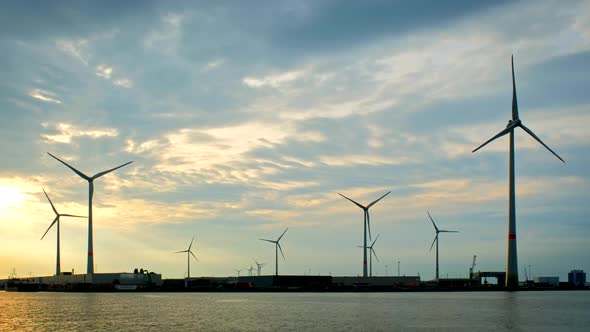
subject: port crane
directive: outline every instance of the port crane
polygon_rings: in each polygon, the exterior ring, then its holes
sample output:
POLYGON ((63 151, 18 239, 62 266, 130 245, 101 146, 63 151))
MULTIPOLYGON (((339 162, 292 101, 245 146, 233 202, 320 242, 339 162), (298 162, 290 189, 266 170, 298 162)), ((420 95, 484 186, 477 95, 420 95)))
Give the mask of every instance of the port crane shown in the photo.
POLYGON ((473 255, 473 258, 471 266, 469 270, 469 279, 471 279, 473 278, 474 268, 476 264, 476 259, 477 255, 473 255))

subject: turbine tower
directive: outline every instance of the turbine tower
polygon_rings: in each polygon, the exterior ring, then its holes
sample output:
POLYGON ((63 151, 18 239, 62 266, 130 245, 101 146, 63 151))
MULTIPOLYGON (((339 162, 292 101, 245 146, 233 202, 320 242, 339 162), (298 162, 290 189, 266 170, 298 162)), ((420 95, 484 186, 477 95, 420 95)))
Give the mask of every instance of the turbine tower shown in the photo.
POLYGON ((364 232, 363 253, 363 277, 367 277, 367 228, 368 230, 369 238, 371 238, 370 226, 370 222, 369 209, 375 204, 390 193, 390 191, 385 194, 376 200, 372 202, 366 206, 364 206, 357 202, 339 193, 338 194, 356 205, 364 211, 364 232))
MULTIPOLYGON (((369 251, 369 276, 372 277, 372 258, 374 255, 376 259, 379 263, 379 260, 374 249, 374 246, 380 235, 379 233, 373 242, 372 242, 371 246, 367 247, 367 248, 369 251)), ((363 247, 361 246, 357 246, 361 248, 363 247)))
POLYGON ((92 211, 92 201, 94 190, 94 180, 115 170, 125 166, 133 162, 131 161, 116 167, 96 174, 90 177, 81 172, 58 158, 50 153, 47 153, 52 157, 63 164, 69 168, 79 176, 87 181, 88 181, 89 187, 88 222, 88 243, 87 274, 94 274, 93 246, 92 211))
POLYGON ((512 103, 512 119, 508 121, 506 128, 493 137, 488 140, 472 151, 473 153, 494 140, 507 134, 510 134, 509 143, 509 194, 508 229, 508 247, 506 269, 506 280, 505 287, 512 289, 517 288, 518 284, 518 274, 517 251, 516 233, 515 188, 515 162, 514 131, 518 126, 525 131, 548 150, 556 157, 560 160, 565 163, 565 161, 551 149, 538 137, 528 128, 523 124, 519 117, 515 81, 513 57, 511 58, 513 94, 512 103))
POLYGON ((285 259, 280 242, 281 238, 284 236, 288 229, 289 228, 287 228, 276 241, 265 239, 258 239, 260 240, 272 243, 276 244, 275 245, 275 275, 278 276, 278 251, 280 250, 282 256, 284 260, 285 259))
POLYGON ((435 229, 436 234, 432 244, 429 251, 431 251, 433 247, 435 242, 436 242, 436 280, 438 283, 439 277, 439 233, 458 233, 458 231, 440 230, 439 230, 429 212, 427 210, 427 213, 435 229))
POLYGON ((188 285, 188 280, 190 280, 190 255, 191 257, 191 254, 198 263, 198 260, 196 256, 194 254, 191 249, 195 237, 194 235, 189 245, 188 249, 182 251, 174 252, 177 253, 187 253, 187 279, 185 282, 185 289, 188 285))
POLYGON ((45 190, 42 188, 44 193, 50 204, 56 216, 41 238, 41 241, 55 223, 56 225, 57 242, 56 265, 56 275, 61 275, 60 260, 60 217, 64 216, 66 217, 87 218, 82 216, 67 214, 60 214, 56 209, 54 205, 45 190))

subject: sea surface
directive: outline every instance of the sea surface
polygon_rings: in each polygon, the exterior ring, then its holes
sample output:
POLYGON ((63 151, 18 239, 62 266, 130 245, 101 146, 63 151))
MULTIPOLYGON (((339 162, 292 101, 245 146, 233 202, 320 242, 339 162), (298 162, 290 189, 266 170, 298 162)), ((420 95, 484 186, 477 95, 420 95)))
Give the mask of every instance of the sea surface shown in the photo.
POLYGON ((52 293, 48 292, 28 293, 0 292, 0 331, 392 331, 415 330, 480 331, 500 331, 504 330, 525 331, 590 331, 590 291, 512 292, 384 293, 52 293))

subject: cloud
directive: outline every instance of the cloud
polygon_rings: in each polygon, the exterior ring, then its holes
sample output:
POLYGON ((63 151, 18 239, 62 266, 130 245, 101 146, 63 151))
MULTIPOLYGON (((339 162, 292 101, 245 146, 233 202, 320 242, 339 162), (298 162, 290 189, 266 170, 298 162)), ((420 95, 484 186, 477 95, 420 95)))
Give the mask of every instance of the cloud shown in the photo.
POLYGON ((124 88, 131 88, 133 85, 132 81, 128 79, 124 78, 120 79, 117 79, 113 81, 113 84, 124 88))
POLYGON ((177 50, 179 48, 182 36, 182 25, 186 15, 175 13, 167 13, 160 18, 160 28, 151 30, 145 37, 143 43, 145 48, 164 53, 170 55, 174 54, 177 50))
POLYGON ((29 92, 29 96, 36 99, 46 102, 50 103, 61 104, 61 101, 57 99, 55 94, 51 92, 36 88, 37 89, 34 89, 29 92))
POLYGON ((455 0, 444 4, 430 1, 396 2, 384 2, 376 1, 359 3, 342 1, 307 2, 308 8, 298 11, 289 11, 278 17, 279 24, 271 31, 271 41, 279 47, 285 48, 291 52, 328 52, 339 51, 353 45, 357 46, 366 44, 371 41, 412 33, 416 31, 426 31, 439 30, 443 27, 465 18, 503 5, 507 1, 482 1, 475 3, 464 0, 455 0))
POLYGON ((96 67, 96 75, 103 78, 108 79, 110 79, 112 74, 113 68, 106 65, 100 65, 96 67))
POLYGON ((270 87, 275 88, 279 88, 290 84, 297 80, 302 79, 305 75, 306 71, 287 71, 289 72, 277 73, 268 75, 260 77, 246 77, 242 79, 242 83, 248 87, 257 88, 270 87))
POLYGON ((95 128, 81 129, 71 124, 65 123, 59 123, 55 125, 55 130, 59 132, 56 134, 41 134, 41 137, 45 139, 47 142, 54 143, 63 143, 67 144, 71 143, 73 139, 80 137, 88 137, 94 139, 105 137, 117 137, 119 134, 118 130, 113 128, 95 128))
POLYGON ((208 71, 216 69, 223 65, 225 61, 224 59, 216 59, 208 62, 204 68, 205 71, 208 71))
POLYGON ((304 142, 317 142, 323 139, 323 135, 313 132, 298 133, 296 128, 289 124, 281 124, 266 122, 248 122, 231 126, 205 129, 193 129, 185 128, 166 134, 161 139, 148 140, 138 144, 130 139, 127 143, 126 151, 137 154, 144 153, 150 153, 159 160, 155 168, 163 172, 184 173, 199 173, 206 170, 212 181, 230 182, 251 180, 269 174, 277 172, 275 168, 264 166, 262 161, 255 167, 248 167, 248 154, 258 149, 267 149, 284 144, 289 140, 304 142))
POLYGON ((88 40, 84 39, 72 40, 61 39, 56 41, 56 45, 58 49, 72 57, 78 60, 87 66, 89 62, 90 55, 88 49, 88 40))
POLYGON ((347 167, 358 165, 374 166, 393 165, 398 165, 408 163, 412 161, 412 159, 408 157, 400 157, 396 158, 383 156, 379 155, 373 155, 349 154, 347 155, 325 156, 321 156, 320 159, 321 162, 329 166, 334 166, 338 167, 349 166, 347 167))

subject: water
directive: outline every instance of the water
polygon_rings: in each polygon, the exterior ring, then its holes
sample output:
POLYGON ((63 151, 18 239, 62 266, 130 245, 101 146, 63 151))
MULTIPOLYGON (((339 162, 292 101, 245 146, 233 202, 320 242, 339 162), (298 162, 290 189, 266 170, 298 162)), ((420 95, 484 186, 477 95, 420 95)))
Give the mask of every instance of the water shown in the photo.
POLYGON ((175 330, 196 331, 377 331, 422 330, 476 331, 519 330, 541 331, 570 330, 590 331, 590 291, 554 291, 548 292, 398 293, 45 293, 22 293, 0 292, 0 331, 164 331, 175 330))

